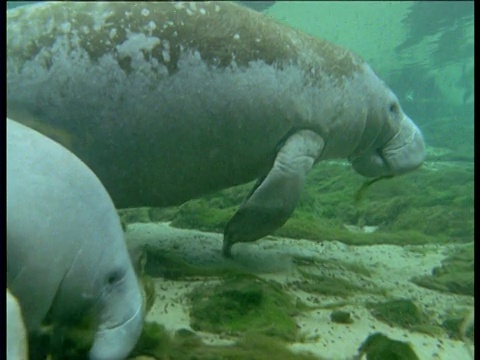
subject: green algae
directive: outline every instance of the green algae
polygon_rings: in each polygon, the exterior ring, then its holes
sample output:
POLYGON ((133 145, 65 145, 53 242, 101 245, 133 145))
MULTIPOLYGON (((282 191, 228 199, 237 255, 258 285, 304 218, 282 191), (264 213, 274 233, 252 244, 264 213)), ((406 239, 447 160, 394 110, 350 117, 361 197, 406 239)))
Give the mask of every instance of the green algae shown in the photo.
POLYGON ((466 295, 474 296, 474 244, 472 243, 465 246, 458 246, 456 250, 442 261, 442 265, 433 269, 431 275, 413 277, 411 281, 420 286, 440 291, 466 295))
MULTIPOLYGON (((345 164, 336 162, 325 162, 315 167, 309 175, 297 207, 293 215, 285 225, 275 231, 275 235, 294 238, 300 238, 321 241, 337 240, 352 245, 387 244, 424 244, 454 242, 471 242, 473 238, 474 221, 473 212, 473 190, 474 180, 473 165, 469 163, 427 163, 420 169, 407 175, 397 177, 375 184, 375 191, 368 191, 360 204, 355 204, 355 190, 359 188, 362 178, 354 173, 345 164), (379 231, 370 234, 352 233, 344 228, 344 224, 379 226, 379 231)), ((165 217, 157 216, 155 221, 168 219, 172 221, 172 226, 210 231, 222 232, 225 226, 254 184, 250 183, 238 186, 197 199, 192 200, 179 207, 167 209, 165 217)), ((130 214, 127 221, 146 221, 145 210, 140 210, 144 213, 137 220, 130 214)), ((150 214, 157 212, 162 214, 162 210, 151 209, 150 214)))
POLYGON ((146 207, 142 207, 138 208, 134 208, 120 209, 117 211, 119 216, 122 223, 126 225, 134 223, 149 223, 151 220, 149 213, 150 213, 150 208, 146 207))
POLYGON ((305 256, 295 255, 292 259, 295 264, 299 266, 320 266, 323 268, 334 268, 349 271, 358 275, 361 275, 369 278, 372 274, 371 270, 366 266, 359 262, 344 261, 337 259, 321 258, 309 256, 305 256))
POLYGON ((270 360, 275 353, 276 358, 288 360, 322 360, 318 356, 314 356, 308 353, 294 353, 287 349, 284 342, 260 333, 248 331, 231 345, 207 345, 203 343, 198 335, 187 329, 180 329, 175 332, 173 336, 168 333, 163 326, 152 322, 147 322, 137 344, 130 357, 132 359, 138 356, 150 356, 158 360, 167 360, 171 359, 182 360, 189 360, 193 359, 200 360, 270 360))
POLYGON ((474 342, 474 324, 471 324, 471 326, 465 326, 465 323, 470 314, 470 310, 465 309, 458 311, 453 311, 449 314, 446 314, 441 324, 442 329, 443 328, 450 338, 463 341, 467 339, 474 342))
POLYGON ((353 323, 353 319, 351 317, 351 313, 349 312, 344 311, 340 310, 336 310, 331 312, 330 318, 332 322, 344 324, 349 324, 353 323))
POLYGON ((227 276, 218 286, 199 286, 190 294, 191 310, 191 327, 196 330, 233 335, 248 331, 252 331, 289 341, 294 341, 297 335, 297 326, 292 316, 298 313, 297 308, 288 295, 277 285, 249 275, 227 276))
POLYGON ((389 359, 394 360, 419 360, 417 355, 408 343, 391 339, 381 333, 374 333, 367 338, 362 344, 359 349, 359 354, 358 358, 361 358, 366 353, 366 360, 385 360, 389 359))
POLYGON ((376 288, 369 288, 364 285, 358 285, 342 277, 332 277, 311 273, 300 268, 297 269, 305 280, 294 284, 297 288, 303 291, 320 295, 327 296, 349 297, 359 293, 367 293, 379 295, 385 295, 385 290, 376 288))
POLYGON ((354 198, 356 203, 358 203, 362 200, 365 195, 367 189, 375 183, 381 180, 385 179, 389 179, 393 177, 393 176, 389 175, 391 176, 383 176, 375 178, 374 179, 365 181, 355 194, 354 198))
POLYGON ((221 232, 223 231, 229 219, 233 216, 235 209, 232 207, 225 209, 213 207, 211 204, 204 199, 199 199, 185 203, 179 207, 178 212, 171 223, 172 226, 180 228, 194 228, 198 230, 221 232))
POLYGON ((56 324, 42 325, 39 331, 29 333, 28 344, 29 359, 38 359, 61 360, 65 359, 74 360, 82 360, 88 358, 88 353, 93 343, 95 333, 94 328, 94 323, 92 314, 88 314, 77 323, 63 326, 56 324))
POLYGON ((174 251, 170 250, 159 249, 146 245, 143 249, 146 255, 146 262, 144 268, 144 272, 150 276, 155 277, 161 277, 166 279, 175 280, 194 277, 220 277, 238 274, 246 274, 247 271, 234 264, 223 265, 219 264, 211 265, 196 265, 188 262, 174 251))
POLYGON ((367 304, 367 307, 375 318, 392 326, 399 326, 411 330, 415 330, 415 327, 418 327, 432 324, 431 320, 427 314, 411 300, 407 299, 397 299, 391 301, 376 303, 371 303, 367 304))

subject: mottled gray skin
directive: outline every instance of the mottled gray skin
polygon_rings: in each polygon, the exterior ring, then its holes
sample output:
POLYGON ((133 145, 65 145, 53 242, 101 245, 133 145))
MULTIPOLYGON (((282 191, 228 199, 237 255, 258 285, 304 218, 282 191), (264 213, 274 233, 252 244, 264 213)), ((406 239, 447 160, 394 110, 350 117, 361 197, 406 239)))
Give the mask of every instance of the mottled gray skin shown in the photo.
POLYGON ((66 2, 19 8, 7 12, 7 114, 55 138, 69 148, 94 170, 110 193, 117 207, 176 205, 203 194, 257 179, 261 179, 225 229, 224 252, 227 256, 234 242, 256 240, 282 225, 294 210, 306 175, 313 164, 325 159, 348 158, 360 174, 373 177, 403 174, 420 166, 424 158, 424 143, 420 131, 403 112, 396 97, 363 60, 346 50, 278 23, 252 10, 228 2, 208 3, 88 3, 66 2))
POLYGON ((127 250, 119 219, 111 199, 94 173, 69 151, 45 136, 12 120, 7 119, 7 287, 20 303, 26 327, 29 332, 36 332, 46 318, 59 326, 75 324, 86 316, 94 320, 96 326, 93 345, 90 351, 90 359, 109 360, 126 358, 138 339, 143 325, 143 301, 138 283, 127 250))

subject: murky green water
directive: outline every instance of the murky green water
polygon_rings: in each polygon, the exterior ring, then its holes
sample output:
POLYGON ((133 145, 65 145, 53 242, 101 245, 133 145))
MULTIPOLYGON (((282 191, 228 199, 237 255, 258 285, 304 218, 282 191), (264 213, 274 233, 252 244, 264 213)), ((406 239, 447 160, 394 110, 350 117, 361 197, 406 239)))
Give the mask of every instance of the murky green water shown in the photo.
MULTIPOLYGON (((421 168, 410 174, 376 183, 364 191, 362 200, 356 204, 354 197, 364 180, 342 162, 329 162, 316 166, 309 175, 299 204, 290 220, 266 240, 242 247, 233 262, 221 258, 218 253, 221 235, 167 231, 156 223, 170 221, 173 227, 220 233, 253 184, 244 185, 190 201, 176 208, 121 210, 120 214, 127 227, 127 240, 133 249, 150 241, 152 248, 142 250, 147 262, 145 272, 155 279, 149 289, 157 292, 145 331, 135 354, 158 359, 269 359, 276 354, 285 358, 353 359, 357 351, 379 359, 398 355, 400 359, 414 359, 410 349, 397 341, 410 341, 419 359, 470 359, 465 346, 471 346, 472 336, 471 326, 462 333, 461 323, 473 307, 474 175, 474 68, 473 1, 430 2, 272 2, 266 1, 248 5, 281 22, 350 49, 364 58, 397 95, 404 110, 422 130, 427 146, 426 162, 421 168), (378 337, 366 339, 377 331, 398 342, 376 344, 378 337), (334 313, 347 321, 334 321, 334 313)), ((21 5, 9 1, 8 8, 21 5)))

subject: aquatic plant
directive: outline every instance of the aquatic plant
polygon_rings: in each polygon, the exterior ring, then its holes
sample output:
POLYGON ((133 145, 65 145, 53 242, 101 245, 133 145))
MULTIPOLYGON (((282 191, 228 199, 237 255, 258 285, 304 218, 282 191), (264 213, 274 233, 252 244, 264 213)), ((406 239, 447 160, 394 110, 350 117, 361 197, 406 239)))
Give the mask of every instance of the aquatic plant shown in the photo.
POLYGON ((367 304, 367 307, 375 318, 392 326, 399 326, 411 330, 418 330, 422 329, 425 330, 427 325, 431 325, 434 323, 425 312, 410 299, 397 299, 391 301, 376 303, 371 303, 367 304))
POLYGON ((442 261, 442 265, 433 269, 431 275, 426 275, 413 277, 411 281, 420 286, 445 292, 474 296, 474 244, 472 243, 465 246, 458 246, 455 252, 448 256, 442 261))
MULTIPOLYGON (((355 245, 384 244, 421 244, 455 242, 471 242, 473 238, 474 221, 473 212, 473 166, 469 163, 426 163, 420 170, 407 175, 372 184, 361 203, 355 204, 354 197, 363 180, 349 169, 346 164, 338 162, 326 162, 319 166, 315 167, 309 175, 298 205, 292 217, 280 228, 275 231, 276 235, 294 238, 300 238, 323 241, 336 240, 355 245), (378 225, 378 231, 369 234, 349 232, 343 225, 378 225)), ((221 232, 253 185, 252 183, 232 188, 197 199, 192 200, 177 208, 169 208, 162 218, 162 211, 150 210, 150 214, 157 212, 156 220, 172 220, 172 225, 178 227, 221 232)), ((134 221, 145 221, 143 216, 134 221)))
POLYGON ((420 360, 408 343, 388 338, 387 336, 378 332, 369 336, 362 344, 359 349, 358 360, 366 353, 366 360, 385 360, 389 359, 394 360, 420 360))
POLYGON ((214 286, 203 285, 198 287, 190 294, 191 310, 191 325, 193 329, 197 330, 228 334, 239 334, 246 331, 253 331, 289 341, 295 340, 298 330, 295 322, 292 318, 298 311, 288 295, 280 289, 278 285, 271 283, 251 275, 235 275, 226 277, 221 284, 214 286))

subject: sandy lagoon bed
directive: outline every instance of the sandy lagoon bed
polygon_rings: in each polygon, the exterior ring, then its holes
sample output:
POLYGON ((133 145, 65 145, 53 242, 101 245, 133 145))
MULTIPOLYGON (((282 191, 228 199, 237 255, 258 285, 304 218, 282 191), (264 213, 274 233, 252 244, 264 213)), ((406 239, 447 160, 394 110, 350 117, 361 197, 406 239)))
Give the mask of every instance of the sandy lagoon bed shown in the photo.
MULTIPOLYGON (((430 290, 416 285, 409 280, 414 276, 430 274, 453 249, 453 245, 425 245, 404 247, 395 245, 351 246, 335 241, 316 242, 307 240, 297 240, 270 236, 254 243, 234 245, 234 260, 224 259, 220 254, 222 234, 172 228, 166 223, 149 223, 145 224, 129 224, 127 231, 127 241, 131 249, 147 245, 159 253, 164 253, 181 260, 186 265, 201 270, 198 275, 191 272, 186 275, 154 277, 156 294, 155 301, 147 316, 147 321, 160 323, 172 334, 181 329, 193 330, 205 345, 229 345, 235 342, 239 334, 221 332, 215 333, 192 328, 190 294, 195 288, 212 286, 222 282, 221 276, 203 276, 211 269, 230 269, 248 272, 259 278, 278 285, 293 301, 308 306, 292 317, 300 331, 294 341, 285 341, 287 347, 296 354, 307 351, 321 359, 354 359, 358 354, 358 348, 369 335, 380 332, 392 339, 409 343, 420 359, 470 360, 469 351, 473 352, 473 344, 453 339, 440 331, 429 334, 430 330, 417 331, 378 320, 366 304, 384 302, 397 299, 410 299, 427 314, 431 324, 439 324, 448 312, 473 310, 473 297, 430 290), (323 292, 313 287, 304 287, 305 283, 316 284, 318 279, 338 279, 340 290, 323 292), (338 323, 330 320, 334 309, 350 314, 351 323, 338 323), (342 292, 342 280, 354 287, 342 292)), ((169 273, 176 270, 165 265, 164 272, 169 273)))

